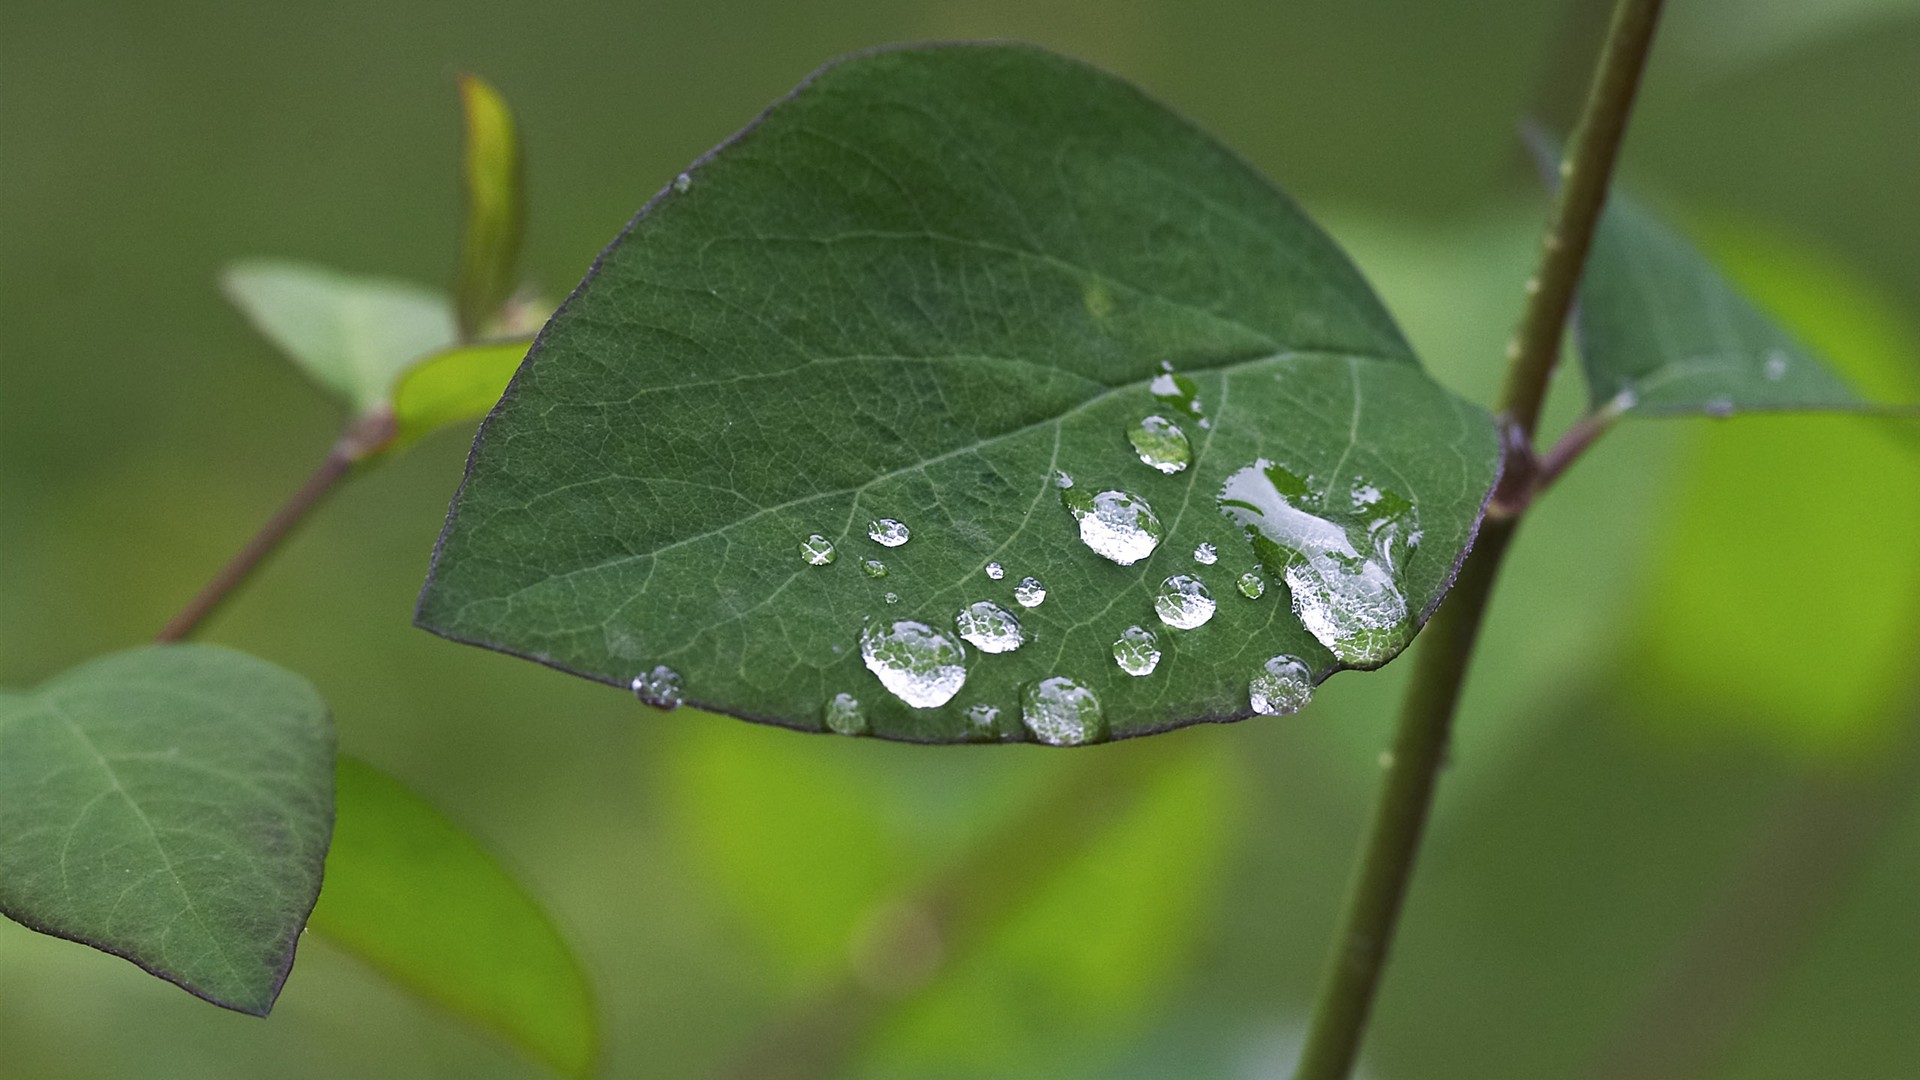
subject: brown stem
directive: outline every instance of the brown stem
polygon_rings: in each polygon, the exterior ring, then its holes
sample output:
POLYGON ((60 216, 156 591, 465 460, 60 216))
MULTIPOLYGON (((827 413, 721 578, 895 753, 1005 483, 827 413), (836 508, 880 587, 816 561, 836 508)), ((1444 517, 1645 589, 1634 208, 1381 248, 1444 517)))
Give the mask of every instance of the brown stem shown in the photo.
POLYGON ((308 479, 182 610, 171 619, 155 638, 160 644, 185 640, 242 584, 312 510, 317 507, 355 463, 384 446, 392 439, 395 428, 392 412, 382 409, 369 413, 349 426, 308 479))

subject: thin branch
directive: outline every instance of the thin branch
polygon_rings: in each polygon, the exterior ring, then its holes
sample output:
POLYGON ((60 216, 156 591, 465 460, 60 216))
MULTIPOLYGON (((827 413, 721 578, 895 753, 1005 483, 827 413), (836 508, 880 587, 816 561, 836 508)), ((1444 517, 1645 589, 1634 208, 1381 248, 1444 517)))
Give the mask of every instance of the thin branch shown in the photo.
POLYGON ((154 640, 166 644, 187 639, 248 578, 310 512, 318 506, 356 462, 386 445, 394 435, 394 419, 389 410, 373 411, 349 426, 308 479, 183 609, 170 620, 154 640))

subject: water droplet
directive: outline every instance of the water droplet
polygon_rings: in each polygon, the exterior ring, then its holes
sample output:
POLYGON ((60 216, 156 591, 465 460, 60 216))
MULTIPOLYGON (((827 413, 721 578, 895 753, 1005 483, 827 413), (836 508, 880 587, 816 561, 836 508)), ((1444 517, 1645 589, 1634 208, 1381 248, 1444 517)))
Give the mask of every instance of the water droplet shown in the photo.
POLYGON ((630 684, 631 690, 642 703, 661 710, 671 710, 680 706, 684 700, 679 672, 670 667, 660 664, 647 673, 635 677, 630 684))
POLYGON ((1768 380, 1777 381, 1783 378, 1787 372, 1790 360, 1783 351, 1775 349, 1769 353, 1764 364, 1764 375, 1768 380))
POLYGON ((1196 419, 1200 417, 1203 411, 1198 396, 1197 384, 1191 378, 1173 373, 1170 362, 1163 361, 1163 372, 1149 382, 1149 391, 1162 406, 1176 410, 1196 419))
POLYGON ((829 730, 842 735, 862 735, 869 731, 868 721, 857 699, 846 693, 838 693, 824 707, 824 723, 829 730))
POLYGON ((1125 630, 1113 644, 1112 653, 1117 665, 1128 674, 1136 677, 1149 675, 1155 670, 1162 656, 1155 633, 1136 625, 1125 630))
POLYGON ((886 564, 878 559, 863 559, 862 569, 865 574, 872 578, 887 577, 890 571, 886 564))
POLYGON ((1193 557, 1196 562, 1203 565, 1213 565, 1217 560, 1217 548, 1210 543, 1203 542, 1194 548, 1193 557))
POLYGON ((1164 579, 1155 600, 1155 609, 1162 622, 1177 629, 1190 630, 1205 624, 1215 612, 1216 604, 1202 580, 1193 575, 1179 574, 1164 579))
POLYGON ((1161 523, 1148 503, 1137 495, 1117 490, 1105 490, 1091 497, 1076 496, 1070 491, 1063 493, 1063 501, 1078 522, 1080 539, 1095 553, 1121 566, 1129 566, 1154 552, 1163 534, 1161 523))
POLYGON ((1730 417, 1734 414, 1735 406, 1730 397, 1720 396, 1708 400, 1704 405, 1704 413, 1710 417, 1722 419, 1730 417))
POLYGON ((1406 554, 1417 544, 1420 532, 1415 508, 1409 500, 1374 483, 1356 481, 1343 498, 1316 491, 1306 478, 1265 458, 1232 473, 1218 495, 1220 511, 1243 527, 1266 572, 1286 581, 1292 596, 1293 610, 1310 633, 1345 663, 1373 667, 1396 654, 1413 634, 1413 624, 1401 579, 1406 554))
POLYGON ((1029 685, 1023 694, 1022 721, 1030 733, 1040 742, 1056 746, 1072 746, 1102 740, 1108 733, 1099 700, 1092 690, 1069 678, 1053 677, 1029 685))
POLYGON ((1062 490, 1074 488, 1074 478, 1063 470, 1055 470, 1051 478, 1055 487, 1062 490))
POLYGON ((966 681, 966 647, 947 634, 925 624, 912 620, 890 621, 870 621, 861 633, 860 644, 864 663, 889 692, 913 708, 932 708, 945 704, 957 694, 966 681))
POLYGON ((889 604, 896 604, 900 601, 897 593, 889 591, 884 596, 885 602, 889 604))
POLYGON ((996 654, 1011 652, 1020 647, 1025 641, 1023 629, 1014 615, 991 601, 982 600, 969 606, 955 617, 955 626, 961 637, 985 653, 996 654))
POLYGON ((1264 579, 1257 571, 1250 570, 1242 574, 1238 580, 1237 585, 1239 592, 1248 599, 1258 599, 1263 596, 1266 587, 1264 579))
POLYGON ((684 193, 690 189, 692 182, 690 174, 684 172, 677 175, 672 182, 672 188, 677 193, 684 193))
POLYGON ((998 707, 983 703, 968 706, 964 714, 972 735, 977 738, 995 738, 999 733, 997 727, 1001 711, 998 707))
POLYGON ((1310 702, 1314 692, 1314 686, 1309 669, 1299 658, 1287 655, 1270 658, 1249 682, 1251 709, 1260 715, 1286 715, 1298 712, 1310 702))
POLYGON ((1020 581, 1015 589, 1015 599, 1022 607, 1033 608, 1043 603, 1047 596, 1047 591, 1041 580, 1028 575, 1020 581))
POLYGON ((1155 415, 1141 419, 1126 434, 1140 460, 1163 474, 1174 474, 1186 469, 1190 463, 1192 455, 1190 443, 1179 426, 1165 417, 1155 415))
POLYGON ((872 541, 888 548, 895 548, 905 544, 910 538, 910 530, 905 524, 895 519, 883 518, 869 522, 867 534, 872 541))
POLYGON ((838 555, 834 546, 826 537, 816 533, 809 536, 800 545, 800 553, 804 561, 813 566, 822 566, 832 563, 838 555))
POLYGON ((985 568, 985 572, 988 577, 993 580, 1001 580, 1004 576, 1005 572, 1003 566, 997 562, 989 562, 985 568))

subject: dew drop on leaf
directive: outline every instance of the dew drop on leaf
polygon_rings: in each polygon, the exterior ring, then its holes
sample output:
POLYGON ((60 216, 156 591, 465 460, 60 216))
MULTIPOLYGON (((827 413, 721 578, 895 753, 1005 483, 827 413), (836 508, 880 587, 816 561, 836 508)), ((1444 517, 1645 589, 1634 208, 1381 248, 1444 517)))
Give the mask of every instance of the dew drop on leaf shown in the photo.
POLYGON ((1038 742, 1056 746, 1069 746, 1099 741, 1107 737, 1108 731, 1099 700, 1092 690, 1069 678, 1053 677, 1029 685, 1023 694, 1021 715, 1023 724, 1038 742))
POLYGON ((1782 350, 1773 350, 1768 355, 1765 361, 1763 371, 1765 378, 1772 381, 1777 381, 1783 378, 1787 373, 1789 362, 1787 355, 1782 350))
POLYGON ((1128 566, 1150 555, 1157 547, 1163 535, 1162 525, 1149 504, 1138 496, 1121 490, 1106 490, 1090 497, 1078 496, 1070 489, 1063 492, 1063 502, 1078 522, 1080 539, 1095 553, 1121 566, 1128 566))
POLYGON ((1202 580, 1193 575, 1179 574, 1164 579, 1155 600, 1155 610, 1162 622, 1176 629, 1189 630, 1205 624, 1215 612, 1216 604, 1202 580))
POLYGON ((1074 478, 1063 470, 1055 470, 1051 477, 1056 488, 1063 490, 1074 488, 1074 478))
POLYGON ((824 723, 830 731, 845 735, 859 735, 868 733, 868 722, 859 701, 849 693, 838 693, 824 707, 824 723))
POLYGON ((997 562, 989 562, 985 568, 985 572, 988 577, 993 580, 1000 580, 1005 576, 1005 571, 1002 565, 997 562))
POLYGON ((993 602, 984 600, 972 604, 955 616, 956 629, 962 638, 985 653, 996 654, 1011 652, 1020 647, 1025 641, 1023 629, 1014 615, 993 602))
POLYGON ((887 604, 896 604, 900 601, 897 593, 889 591, 885 594, 884 599, 887 604))
POLYGON ((890 571, 885 563, 876 559, 863 559, 862 564, 862 570, 868 577, 879 578, 888 576, 890 571))
POLYGON ((1263 596, 1266 588, 1264 578, 1256 571, 1251 570, 1242 574, 1237 581, 1238 591, 1245 597, 1249 599, 1258 599, 1263 596))
POLYGON ((684 172, 677 175, 672 182, 672 188, 677 193, 684 193, 690 189, 692 182, 690 174, 684 172))
POLYGON ((919 621, 870 621, 861 633, 860 644, 864 663, 890 693, 913 708, 934 708, 949 702, 963 686, 967 675, 965 646, 951 636, 919 621))
POLYGON ((907 543, 910 538, 910 529, 903 523, 893 518, 882 518, 870 522, 867 529, 867 534, 872 541, 888 548, 896 548, 907 543))
POLYGON ((1176 374, 1172 370, 1170 362, 1163 362, 1163 371, 1149 382, 1149 391, 1162 406, 1175 410, 1197 419, 1202 413, 1196 383, 1188 377, 1176 374))
POLYGON ((997 725, 1001 711, 998 707, 988 704, 980 703, 968 707, 964 713, 971 734, 977 738, 992 738, 998 735, 997 725))
POLYGON ((1022 579, 1015 588, 1015 599, 1024 608, 1035 608, 1044 602, 1047 596, 1047 589, 1040 580, 1032 576, 1027 576, 1022 579))
POLYGON ((1129 429, 1127 436, 1140 460, 1161 473, 1170 475, 1185 470, 1191 462, 1192 455, 1190 443, 1181 428, 1166 417, 1156 415, 1146 417, 1129 429))
POLYGON ((1155 633, 1135 624, 1127 628, 1112 645, 1112 653, 1117 665, 1129 675, 1137 677, 1149 675, 1155 670, 1162 656, 1155 633))
POLYGON ((680 706, 684 700, 679 672, 670 667, 661 664, 648 672, 635 677, 630 684, 632 692, 643 703, 657 709, 671 710, 680 706))
POLYGON ((1212 544, 1203 542, 1194 548, 1193 557, 1196 562, 1203 565, 1213 565, 1217 560, 1217 548, 1212 544))
POLYGON ((1301 659, 1288 655, 1271 657, 1249 683, 1251 709, 1262 715, 1285 715, 1298 712, 1310 702, 1314 691, 1310 671, 1301 659))
POLYGON ((838 555, 834 546, 826 537, 816 533, 809 536, 800 545, 800 553, 804 561, 813 566, 823 566, 832 563, 838 555))

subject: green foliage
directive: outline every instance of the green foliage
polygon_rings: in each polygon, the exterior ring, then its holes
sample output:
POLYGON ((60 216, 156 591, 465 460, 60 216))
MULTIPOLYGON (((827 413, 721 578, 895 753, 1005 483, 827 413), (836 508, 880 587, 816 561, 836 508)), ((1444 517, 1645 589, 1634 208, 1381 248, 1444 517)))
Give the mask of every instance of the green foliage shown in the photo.
POLYGON ((338 818, 326 866, 325 888, 312 917, 312 928, 348 948, 402 985, 498 1033, 542 1063, 568 1076, 590 1075, 598 1052, 598 1021, 590 987, 568 944, 545 912, 482 847, 421 798, 367 764, 344 757, 337 773, 338 818))
POLYGON ((117 954, 215 1004, 260 1016, 269 1012, 293 961, 296 940, 315 901, 332 820, 333 733, 325 704, 305 680, 255 658, 216 646, 156 646, 108 655, 74 668, 30 693, 0 696, 0 912, 37 930, 117 954))
POLYGON ((471 74, 459 79, 464 115, 464 152, 462 165, 466 210, 454 300, 462 338, 470 341, 487 333, 516 284, 516 268, 525 222, 524 168, 515 120, 504 99, 488 82, 471 74))
POLYGON ((422 358, 402 375, 394 392, 392 406, 398 427, 397 440, 403 446, 440 428, 484 417, 498 400, 526 354, 530 339, 511 340, 459 346, 422 358))
POLYGON ((1249 715, 1248 681, 1275 654, 1302 656, 1317 679, 1342 666, 1377 666, 1397 652, 1444 591, 1476 525, 1498 456, 1490 418, 1429 380, 1373 295, 1339 250, 1288 200, 1211 139, 1117 79, 1035 48, 970 45, 870 53, 829 67, 653 200, 554 321, 480 438, 419 608, 422 626, 622 686, 660 664, 679 672, 689 702, 738 716, 819 731, 828 699, 852 693, 872 734, 925 742, 981 737, 964 710, 983 704, 1014 718, 1023 685, 1067 675, 1095 691, 1115 737, 1249 715), (1290 610, 1282 574, 1300 555, 1248 535, 1219 502, 1230 477, 1247 474, 1335 520, 1364 504, 1421 541, 1394 569, 1406 616, 1369 638, 1313 635, 1290 610), (950 633, 958 610, 984 599, 1015 612, 1029 641, 1008 655, 974 658, 963 692, 940 707, 912 710, 862 668, 861 627, 910 619, 950 633), (1104 488, 1130 491, 1155 508, 1166 532, 1154 556, 1125 566, 1096 557, 1076 534, 1075 513, 1104 488), (1160 582, 1182 572, 1206 578, 1219 611, 1200 629, 1171 631, 1154 618, 1160 582), (1176 420, 1192 444, 1192 467, 1166 475, 1136 458, 1126 433, 1150 414, 1176 420), (1114 665, 1112 643, 1132 623, 1158 631, 1165 658, 1153 678, 1131 678, 1114 665), (913 538, 899 549, 868 541, 868 521, 906 520, 913 538), (808 566, 798 546, 818 532, 842 552, 831 565, 808 566), (1043 606, 1017 608, 1012 591, 1029 574, 1050 590, 1043 606), (1265 574, 1265 598, 1242 599, 1233 582, 1251 570, 1265 574), (1165 361, 1183 381, 1175 401, 1153 391, 1165 361), (1218 567, 1197 566, 1189 553, 1205 542, 1221 552, 1218 567), (884 578, 861 573, 867 558, 886 564, 884 578))

